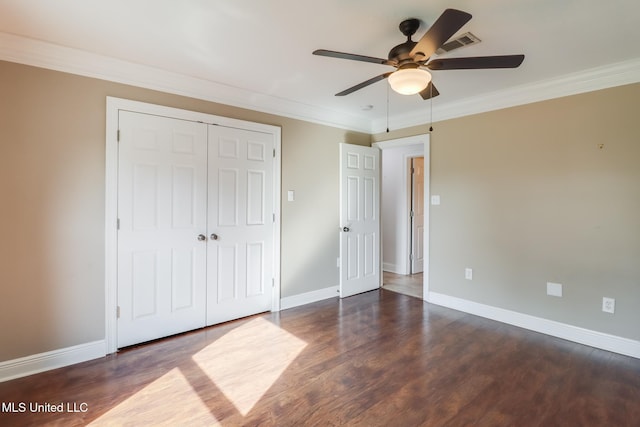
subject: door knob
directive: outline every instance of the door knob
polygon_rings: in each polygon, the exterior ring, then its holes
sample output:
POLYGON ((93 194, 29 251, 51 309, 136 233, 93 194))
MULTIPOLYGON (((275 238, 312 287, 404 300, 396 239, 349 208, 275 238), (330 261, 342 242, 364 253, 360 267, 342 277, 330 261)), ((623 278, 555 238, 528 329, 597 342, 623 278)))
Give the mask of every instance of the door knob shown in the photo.
POLYGON ((219 236, 217 234, 213 233, 210 235, 210 239, 213 240, 218 240, 219 236))
POLYGON ((349 232, 350 230, 350 228, 346 226, 344 227, 343 228, 343 232, 349 232))
POLYGON ((202 234, 199 234, 197 237, 198 241, 204 241, 206 240, 206 236, 202 234))

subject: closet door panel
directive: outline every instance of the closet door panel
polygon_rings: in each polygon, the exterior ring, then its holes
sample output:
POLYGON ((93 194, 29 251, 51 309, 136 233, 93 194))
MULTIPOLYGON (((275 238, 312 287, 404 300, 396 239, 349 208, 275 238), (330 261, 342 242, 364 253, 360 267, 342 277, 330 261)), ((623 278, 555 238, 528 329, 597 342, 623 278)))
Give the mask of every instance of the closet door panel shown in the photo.
POLYGON ((119 111, 120 137, 118 155, 118 215, 120 227, 118 231, 118 278, 117 297, 120 316, 117 321, 117 347, 123 347, 202 327, 206 321, 206 262, 207 242, 197 238, 206 232, 207 206, 207 126, 201 123, 126 111, 119 111))
POLYGON ((258 132, 215 126, 209 126, 209 164, 208 231, 210 238, 208 245, 207 314, 207 324, 213 324, 270 310, 272 298, 273 256, 273 159, 272 154, 274 146, 273 135, 258 132))

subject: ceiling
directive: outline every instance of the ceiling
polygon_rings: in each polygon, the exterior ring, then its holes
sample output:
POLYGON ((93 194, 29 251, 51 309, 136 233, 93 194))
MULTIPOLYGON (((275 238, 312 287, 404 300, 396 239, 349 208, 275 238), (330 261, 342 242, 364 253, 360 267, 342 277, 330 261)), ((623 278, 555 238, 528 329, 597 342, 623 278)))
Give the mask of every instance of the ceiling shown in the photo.
POLYGON ((388 124, 392 129, 454 116, 614 85, 640 81, 640 3, 636 0, 519 0, 449 0, 323 0, 109 0, 0 0, 0 58, 113 80, 356 130, 379 132, 388 124), (525 61, 518 69, 433 71, 433 80, 441 94, 431 102, 422 100, 418 95, 404 96, 390 91, 387 109, 387 83, 382 81, 342 98, 333 94, 393 68, 382 65, 315 56, 310 53, 319 48, 385 58, 390 48, 406 40, 397 27, 402 20, 413 16, 423 23, 414 37, 416 41, 446 8, 458 8, 474 16, 457 34, 470 31, 483 42, 451 52, 446 57, 512 54, 525 54, 525 61))

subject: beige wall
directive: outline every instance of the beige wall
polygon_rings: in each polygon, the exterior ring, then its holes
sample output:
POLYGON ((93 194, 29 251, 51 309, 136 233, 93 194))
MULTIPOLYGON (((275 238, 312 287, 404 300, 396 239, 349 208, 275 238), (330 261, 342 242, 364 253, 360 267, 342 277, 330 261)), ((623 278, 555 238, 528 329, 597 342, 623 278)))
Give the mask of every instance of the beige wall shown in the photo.
POLYGON ((0 61, 0 240, 0 361, 104 339, 104 235, 105 115, 106 95, 274 125, 282 127, 282 190, 295 189, 297 198, 295 202, 282 201, 282 297, 338 285, 336 258, 339 254, 338 239, 338 142, 370 145, 370 136, 286 118, 83 77, 0 61))
MULTIPOLYGON (((431 141, 431 192, 442 196, 442 204, 431 209, 431 290, 437 292, 637 340, 640 336, 640 154, 640 133, 636 121, 640 100, 640 85, 631 85, 437 123, 431 141), (564 283, 564 298, 545 296, 546 281, 564 283), (616 315, 600 312, 601 296, 616 297, 616 315), (474 268, 474 281, 464 281, 463 268, 474 268)), ((114 96, 274 125, 282 127, 282 191, 296 190, 296 202, 282 201, 282 297, 286 297, 338 284, 336 261, 338 254, 338 142, 370 145, 371 136, 267 114, 12 63, 0 62, 0 282, 0 361, 104 339, 104 202, 105 96, 114 96)), ((424 126, 373 136, 375 141, 425 133, 424 126)))
MULTIPOLYGON (((640 83, 436 123, 431 139, 431 193, 441 195, 441 206, 431 206, 430 281, 431 291, 640 341, 640 174, 640 83), (563 283, 565 295, 561 298, 546 296, 547 281, 563 283), (601 312, 602 296, 616 298, 616 313, 612 315, 601 312), (464 280, 464 267, 473 268, 473 281, 464 280)), ((373 136, 375 141, 425 133, 426 126, 373 136)))

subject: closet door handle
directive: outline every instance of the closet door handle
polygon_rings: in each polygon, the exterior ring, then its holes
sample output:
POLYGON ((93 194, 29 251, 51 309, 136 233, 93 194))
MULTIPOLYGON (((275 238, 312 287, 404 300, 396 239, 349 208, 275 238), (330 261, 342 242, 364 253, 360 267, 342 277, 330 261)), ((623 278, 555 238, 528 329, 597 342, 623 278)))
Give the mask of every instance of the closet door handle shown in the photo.
POLYGON ((197 236, 197 240, 200 241, 204 241, 206 240, 206 236, 202 234, 200 234, 197 236))
POLYGON ((213 233, 210 235, 210 239, 213 240, 218 240, 219 236, 217 234, 213 233))

